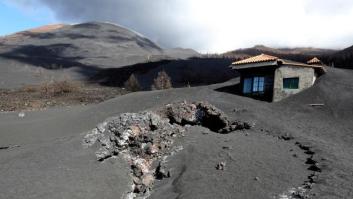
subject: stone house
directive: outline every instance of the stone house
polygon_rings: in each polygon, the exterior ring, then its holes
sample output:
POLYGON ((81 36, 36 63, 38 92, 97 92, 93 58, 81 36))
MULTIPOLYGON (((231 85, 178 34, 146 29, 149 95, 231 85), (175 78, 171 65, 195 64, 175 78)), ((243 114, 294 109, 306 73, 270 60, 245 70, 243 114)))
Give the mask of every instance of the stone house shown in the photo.
POLYGON ((306 64, 289 60, 281 59, 277 57, 263 54, 235 62, 230 66, 235 70, 240 73, 240 84, 241 92, 244 96, 248 96, 257 99, 276 102, 310 87, 315 83, 317 77, 325 73, 324 67, 319 59, 315 58, 311 60, 306 64))

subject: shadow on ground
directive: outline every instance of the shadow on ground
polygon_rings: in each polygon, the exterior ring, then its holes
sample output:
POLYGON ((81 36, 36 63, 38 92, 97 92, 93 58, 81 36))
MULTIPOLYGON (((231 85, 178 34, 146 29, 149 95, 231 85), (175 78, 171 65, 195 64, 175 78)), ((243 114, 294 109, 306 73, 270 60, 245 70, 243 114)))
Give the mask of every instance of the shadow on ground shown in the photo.
POLYGON ((241 97, 242 93, 241 95, 240 83, 235 83, 237 84, 229 85, 215 89, 215 91, 227 93, 236 95, 240 95, 241 97))
POLYGON ((77 56, 70 52, 74 52, 79 48, 71 44, 55 44, 53 45, 44 45, 40 46, 34 45, 28 45, 12 47, 10 51, 6 50, 7 46, 0 50, 0 57, 4 58, 39 68, 43 68, 52 71, 70 69, 73 73, 77 73, 86 81, 92 83, 98 83, 103 86, 116 87, 123 87, 125 81, 129 78, 131 74, 134 74, 138 80, 143 90, 149 90, 158 73, 163 70, 170 76, 173 87, 180 87, 206 85, 224 82, 238 75, 229 67, 233 59, 225 58, 200 58, 178 59, 167 59, 163 56, 159 57, 156 61, 122 66, 118 66, 102 67, 95 63, 102 63, 102 57, 95 57, 77 56))

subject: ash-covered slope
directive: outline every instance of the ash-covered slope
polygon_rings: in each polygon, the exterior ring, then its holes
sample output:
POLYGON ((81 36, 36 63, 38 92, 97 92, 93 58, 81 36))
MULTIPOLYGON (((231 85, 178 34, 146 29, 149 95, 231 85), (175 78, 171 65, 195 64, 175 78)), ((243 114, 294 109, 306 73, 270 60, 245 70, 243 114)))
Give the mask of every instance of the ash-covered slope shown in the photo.
POLYGON ((331 57, 330 61, 334 63, 335 67, 337 67, 349 69, 353 69, 353 46, 352 46, 336 53, 331 57))
MULTIPOLYGON (((183 52, 183 49, 175 50, 165 50, 143 36, 126 28, 116 25, 108 23, 91 22, 74 25, 56 25, 46 26, 14 34, 0 39, 1 49, 1 56, 31 62, 30 57, 35 57, 38 63, 42 62, 43 65, 50 64, 48 59, 64 59, 89 65, 99 67, 115 67, 127 65, 160 58, 177 57, 179 52, 183 52)), ((197 52, 188 50, 183 57, 194 56, 197 52)), ((62 67, 70 67, 70 63, 56 63, 62 65, 62 67)))
POLYGON ((199 55, 196 51, 188 49, 163 49, 153 42, 140 34, 123 27, 114 24, 97 22, 90 22, 73 25, 68 25, 58 24, 45 26, 25 31, 2 37, 0 37, 0 71, 2 75, 0 81, 3 87, 10 86, 16 86, 16 82, 21 82, 25 84, 38 82, 39 77, 34 77, 38 74, 44 76, 54 76, 63 75, 56 69, 71 69, 64 72, 71 77, 78 76, 74 78, 86 77, 103 68, 117 68, 135 64, 162 60, 163 59, 182 59, 199 55))
POLYGON ((255 124, 252 129, 228 134, 219 134, 199 126, 191 126, 182 138, 175 141, 175 146, 182 146, 183 150, 168 158, 166 166, 172 175, 160 181, 156 181, 150 198, 243 198, 256 199, 291 198, 335 199, 353 197, 352 184, 353 122, 352 102, 353 84, 351 80, 353 71, 329 68, 327 74, 319 78, 317 84, 301 93, 276 103, 268 103, 220 91, 222 87, 232 86, 235 82, 200 87, 173 89, 158 91, 133 93, 110 100, 100 104, 87 106, 76 106, 65 109, 51 109, 42 111, 26 112, 25 117, 19 118, 17 113, 0 113, 0 120, 0 158, 0 190, 0 198, 112 198, 118 198, 131 190, 130 166, 119 157, 101 162, 96 161, 95 149, 81 147, 83 137, 98 124, 113 116, 118 116, 123 113, 135 113, 154 110, 171 103, 186 100, 190 102, 197 101, 207 101, 226 113, 230 119, 248 121, 255 124), (305 190, 311 197, 299 194, 293 196, 292 191, 309 181, 312 185, 305 190), (224 169, 217 169, 217 164, 224 162, 224 169), (310 106, 313 102, 324 106, 310 106))

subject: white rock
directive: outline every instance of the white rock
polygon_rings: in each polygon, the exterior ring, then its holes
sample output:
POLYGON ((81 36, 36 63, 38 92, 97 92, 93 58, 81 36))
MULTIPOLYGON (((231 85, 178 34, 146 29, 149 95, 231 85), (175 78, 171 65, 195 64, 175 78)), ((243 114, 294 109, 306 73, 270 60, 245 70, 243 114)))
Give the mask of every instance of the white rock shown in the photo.
POLYGON ((23 118, 25 117, 25 112, 20 112, 18 115, 18 117, 23 118))

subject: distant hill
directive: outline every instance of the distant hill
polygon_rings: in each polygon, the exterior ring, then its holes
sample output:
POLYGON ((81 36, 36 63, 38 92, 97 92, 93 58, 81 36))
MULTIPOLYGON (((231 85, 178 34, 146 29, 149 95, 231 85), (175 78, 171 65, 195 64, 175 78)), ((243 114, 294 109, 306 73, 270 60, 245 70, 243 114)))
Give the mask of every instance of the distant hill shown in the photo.
POLYGON ((337 67, 349 69, 353 69, 353 46, 351 46, 341 51, 337 52, 331 56, 330 55, 329 61, 335 64, 333 65, 336 67, 337 67))
POLYGON ((327 65, 332 66, 339 68, 353 69, 353 46, 347 48, 342 50, 325 49, 317 48, 274 48, 268 47, 261 45, 257 45, 251 48, 238 49, 233 51, 231 51, 222 54, 222 56, 233 58, 234 60, 238 60, 257 55, 263 53, 279 57, 284 59, 288 59, 305 63, 310 59, 314 57, 317 57, 327 65))
POLYGON ((261 54, 261 53, 268 54, 279 57, 284 59, 288 59, 296 61, 305 62, 314 57, 327 57, 332 55, 333 54, 338 52, 338 51, 330 49, 310 48, 275 48, 267 47, 262 45, 258 45, 251 48, 248 48, 240 49, 224 53, 223 55, 229 57, 234 57, 234 59, 241 59, 261 54))

